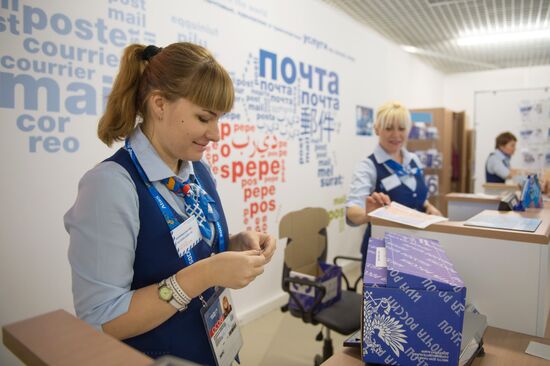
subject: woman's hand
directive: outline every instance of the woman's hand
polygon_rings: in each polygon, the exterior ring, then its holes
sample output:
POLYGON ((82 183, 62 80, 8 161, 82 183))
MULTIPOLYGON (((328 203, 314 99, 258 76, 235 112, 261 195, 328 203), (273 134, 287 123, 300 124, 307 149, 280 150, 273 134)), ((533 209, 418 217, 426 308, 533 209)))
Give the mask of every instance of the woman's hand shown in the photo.
POLYGON ((441 212, 434 206, 427 201, 426 202, 425 208, 426 210, 426 214, 439 216, 443 216, 441 212))
POLYGON ((389 196, 383 193, 378 192, 374 192, 369 196, 367 197, 366 202, 366 214, 370 213, 370 212, 383 206, 389 205, 391 202, 391 200, 389 196))
POLYGON ((236 251, 255 250, 260 252, 265 258, 267 263, 271 260, 276 248, 276 239, 272 236, 265 233, 253 231, 244 231, 230 237, 229 250, 236 251))
POLYGON ((211 257, 210 269, 209 271, 212 278, 213 285, 234 289, 239 289, 245 287, 259 275, 263 273, 266 262, 266 258, 257 250, 250 250, 246 251, 228 251, 217 254, 211 257))

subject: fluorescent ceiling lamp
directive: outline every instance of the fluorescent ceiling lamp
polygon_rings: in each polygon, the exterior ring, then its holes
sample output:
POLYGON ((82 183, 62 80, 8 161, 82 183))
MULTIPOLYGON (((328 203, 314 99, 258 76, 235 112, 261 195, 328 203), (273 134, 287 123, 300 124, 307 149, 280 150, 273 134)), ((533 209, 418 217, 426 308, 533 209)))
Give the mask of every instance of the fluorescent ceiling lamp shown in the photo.
POLYGON ((466 64, 479 66, 484 68, 493 69, 500 68, 496 65, 487 63, 478 62, 473 60, 457 57, 451 54, 446 54, 435 51, 420 48, 409 45, 401 45, 401 48, 408 53, 423 56, 433 57, 448 60, 454 62, 466 64))
POLYGON ((405 51, 409 53, 418 53, 418 48, 408 45, 402 45, 401 48, 405 51))
POLYGON ((511 42, 540 39, 550 38, 550 30, 538 30, 534 31, 510 32, 505 33, 491 34, 473 35, 463 36, 457 39, 457 44, 461 46, 477 45, 484 44, 489 44, 511 42))

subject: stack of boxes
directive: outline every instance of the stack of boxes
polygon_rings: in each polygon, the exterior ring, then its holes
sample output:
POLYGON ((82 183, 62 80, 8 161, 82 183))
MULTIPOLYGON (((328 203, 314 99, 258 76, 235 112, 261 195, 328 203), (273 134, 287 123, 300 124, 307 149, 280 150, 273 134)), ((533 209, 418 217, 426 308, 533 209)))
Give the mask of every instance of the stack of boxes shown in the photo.
POLYGON ((465 304, 466 289, 463 282, 446 256, 438 241, 393 233, 386 233, 384 239, 370 239, 364 275, 362 350, 362 357, 365 362, 393 365, 458 365, 465 304))

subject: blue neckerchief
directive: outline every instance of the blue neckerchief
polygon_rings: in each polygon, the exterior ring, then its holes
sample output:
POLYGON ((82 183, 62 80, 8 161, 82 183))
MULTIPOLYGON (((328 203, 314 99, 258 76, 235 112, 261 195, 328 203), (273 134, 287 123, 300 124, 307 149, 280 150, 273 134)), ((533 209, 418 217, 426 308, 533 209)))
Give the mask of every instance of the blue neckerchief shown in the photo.
POLYGON ((200 231, 203 237, 211 239, 212 233, 209 224, 211 221, 215 226, 218 233, 220 251, 225 251, 225 241, 220 222, 220 216, 215 206, 215 202, 202 187, 197 177, 192 174, 187 181, 181 182, 173 177, 167 178, 160 181, 170 190, 183 198, 185 202, 185 211, 188 216, 196 216, 198 221, 200 231), (199 205, 199 210, 194 211, 195 202, 199 205), (188 186, 187 191, 185 190, 185 186, 188 186))
POLYGON ((219 252, 223 252, 227 249, 226 246, 226 239, 224 235, 220 221, 220 216, 218 212, 214 206, 215 201, 204 191, 198 177, 194 176, 196 182, 198 187, 205 195, 200 195, 199 199, 199 203, 204 206, 206 197, 207 195, 207 202, 211 204, 207 205, 212 208, 214 212, 210 212, 210 210, 206 209, 205 213, 208 219, 214 222, 218 235, 218 246, 219 252))
MULTIPOLYGON (((130 144, 129 139, 126 139, 125 143, 125 147, 129 154, 132 161, 149 192, 159 208, 168 226, 171 231, 181 224, 184 220, 166 201, 154 186, 149 180, 140 164, 130 144)), ((225 240, 221 226, 218 219, 215 223, 219 239, 219 252, 225 251, 225 240)), ((185 251, 183 258, 186 265, 190 265, 197 261, 192 249, 185 251)), ((200 187, 200 183, 197 178, 197 182, 200 187)))
POLYGON ((394 160, 390 159, 383 163, 385 164, 391 169, 400 177, 403 177, 411 175, 418 176, 421 174, 421 170, 418 167, 406 169, 400 164, 394 160))

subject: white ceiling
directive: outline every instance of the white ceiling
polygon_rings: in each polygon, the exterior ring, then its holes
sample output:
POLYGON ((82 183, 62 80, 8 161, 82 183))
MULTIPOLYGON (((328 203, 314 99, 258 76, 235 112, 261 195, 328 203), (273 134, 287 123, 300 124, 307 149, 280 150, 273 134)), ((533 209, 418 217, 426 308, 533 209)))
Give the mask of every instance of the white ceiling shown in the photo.
POLYGON ((412 46, 416 48, 416 56, 444 73, 468 72, 513 67, 521 67, 550 64, 550 38, 480 45, 460 46, 455 41, 462 33, 479 29, 492 29, 491 33, 495 33, 495 29, 521 29, 528 27, 550 31, 550 0, 322 0, 338 9, 387 38, 400 45, 412 46))

